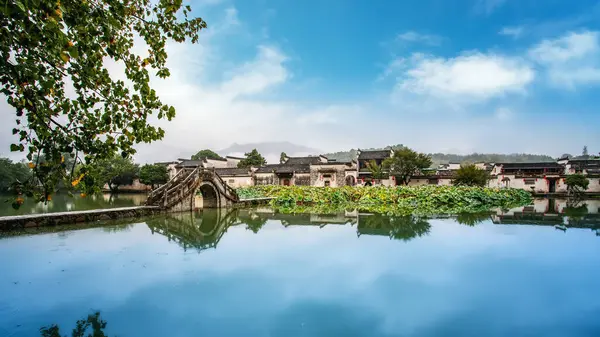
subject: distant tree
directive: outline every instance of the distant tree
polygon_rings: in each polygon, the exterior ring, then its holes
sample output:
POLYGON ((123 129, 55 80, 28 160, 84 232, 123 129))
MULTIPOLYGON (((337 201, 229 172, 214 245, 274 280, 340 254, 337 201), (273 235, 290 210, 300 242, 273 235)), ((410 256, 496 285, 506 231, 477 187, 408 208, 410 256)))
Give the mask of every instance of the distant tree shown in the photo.
POLYGON ((583 148, 582 153, 583 156, 588 156, 588 149, 586 144, 583 148))
POLYGON ((152 186, 153 189, 158 185, 163 184, 167 182, 169 178, 166 166, 162 165, 156 165, 158 164, 150 165, 148 164, 141 167, 139 177, 141 183, 152 186))
POLYGON ((564 154, 559 158, 570 158, 574 157, 570 154, 566 153, 564 154))
POLYGON ((575 196, 581 195, 588 188, 589 184, 589 179, 585 176, 581 174, 573 174, 569 175, 565 178, 565 182, 567 186, 568 193, 575 196))
POLYGON ((367 162, 367 167, 368 169, 371 173, 373 179, 384 179, 389 177, 389 175, 384 172, 382 165, 377 165, 377 164, 375 160, 370 160, 372 161, 367 162))
POLYGON ((287 154, 285 152, 281 152, 280 158, 280 162, 281 164, 285 163, 285 162, 287 159, 287 154))
POLYGON ((193 160, 212 159, 221 160, 225 159, 215 152, 209 149, 203 149, 205 150, 201 150, 192 156, 191 159, 193 160))
POLYGON ((463 165, 457 170, 453 183, 454 185, 473 186, 478 186, 483 187, 487 185, 488 180, 490 177, 488 173, 484 170, 479 168, 472 164, 463 165))
POLYGON ((139 175, 139 166, 133 163, 132 158, 124 158, 118 155, 110 159, 102 160, 98 161, 95 171, 99 179, 102 184, 107 184, 111 191, 118 191, 119 186, 128 185, 132 184, 139 175))
POLYGON ((26 164, 18 162, 16 164, 7 158, 0 158, 0 191, 5 193, 12 190, 15 182, 22 182, 29 178, 31 174, 31 170, 26 164))
POLYGON ((239 169, 240 168, 248 168, 252 166, 257 167, 262 166, 266 164, 266 159, 255 149, 248 153, 245 153, 245 158, 241 160, 238 164, 239 169))
POLYGON ((395 151, 393 157, 386 159, 383 163, 383 170, 388 171, 390 176, 391 175, 396 177, 398 183, 402 185, 407 185, 413 175, 421 173, 423 169, 429 168, 432 163, 431 157, 425 154, 416 152, 413 150, 405 147, 395 151))

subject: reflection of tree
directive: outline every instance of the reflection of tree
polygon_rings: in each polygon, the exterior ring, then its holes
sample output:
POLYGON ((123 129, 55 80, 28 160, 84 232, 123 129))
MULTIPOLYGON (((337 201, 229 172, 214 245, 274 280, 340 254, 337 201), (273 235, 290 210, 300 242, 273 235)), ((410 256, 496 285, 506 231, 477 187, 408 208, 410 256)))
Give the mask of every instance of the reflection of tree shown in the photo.
POLYGON ((254 233, 258 233, 258 232, 265 224, 268 220, 268 219, 259 215, 253 213, 246 216, 239 215, 239 220, 247 225, 247 227, 246 228, 250 230, 254 233))
POLYGON ((459 213, 456 218, 457 222, 464 225, 473 227, 474 226, 490 218, 490 214, 488 213, 459 213))
POLYGON ((416 237, 419 237, 428 234, 431 226, 430 225, 426 218, 411 216, 401 216, 393 217, 377 214, 370 214, 372 215, 359 216, 358 235, 380 235, 387 236, 394 239, 408 241, 416 237))
POLYGON ((420 237, 429 233, 431 226, 428 221, 424 218, 411 216, 405 216, 401 217, 394 217, 390 219, 390 223, 392 226, 392 231, 390 234, 394 239, 408 241, 416 237, 420 237))
POLYGON ((571 226, 575 226, 581 223, 584 219, 588 212, 587 204, 579 202, 575 204, 571 204, 564 208, 564 213, 568 218, 568 224, 571 226))
MULTIPOLYGON (((88 315, 87 319, 77 320, 76 326, 73 330, 71 334, 72 337, 82 337, 86 336, 91 337, 107 337, 104 331, 108 323, 100 318, 100 313, 96 311, 96 313, 88 315), (91 334, 86 334, 89 330, 91 330, 91 334)), ((48 327, 44 327, 40 328, 40 332, 42 337, 61 337, 58 325, 54 324, 48 327)))
POLYGON ((124 223, 122 224, 108 225, 104 227, 103 226, 103 231, 111 233, 114 233, 124 231, 128 231, 136 224, 134 223, 124 223))
POLYGON ((215 248, 228 227, 237 222, 237 210, 229 210, 209 209, 201 211, 203 213, 182 213, 152 218, 145 222, 153 233, 157 233, 167 237, 169 241, 173 240, 186 250, 191 247, 200 251, 210 248, 215 248))

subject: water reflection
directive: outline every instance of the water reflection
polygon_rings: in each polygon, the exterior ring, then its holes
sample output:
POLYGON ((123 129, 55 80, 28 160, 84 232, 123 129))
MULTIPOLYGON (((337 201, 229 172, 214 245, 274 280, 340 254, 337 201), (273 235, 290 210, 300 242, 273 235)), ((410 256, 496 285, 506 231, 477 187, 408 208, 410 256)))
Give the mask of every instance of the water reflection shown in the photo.
POLYGON ((507 210, 499 210, 491 216, 494 224, 523 224, 547 226, 552 226, 563 231, 570 227, 575 228, 590 228, 600 237, 600 200, 546 199, 536 199, 532 205, 514 208, 507 210))
POLYGON ((10 199, 10 196, 0 196, 0 216, 4 216, 41 213, 58 212, 86 210, 108 208, 137 206, 142 205, 146 199, 146 194, 115 194, 105 193, 103 194, 87 196, 83 198, 79 195, 69 196, 66 194, 58 194, 53 196, 53 200, 47 203, 41 203, 26 199, 23 205, 17 210, 12 209, 11 202, 3 202, 10 199))
MULTIPOLYGON (((93 337, 107 337, 104 331, 108 323, 100 317, 100 313, 97 312, 93 314, 89 314, 86 319, 78 320, 75 327, 72 331, 71 336, 74 337, 86 337, 84 336, 93 337), (85 334, 91 329, 91 334, 85 334)), ((43 337, 62 337, 59 326, 55 324, 47 327, 40 328, 40 335, 43 337)))
POLYGON ((192 248, 200 251, 211 248, 215 248, 228 227, 239 223, 237 210, 206 210, 201 213, 179 213, 162 216, 149 219, 146 223, 153 234, 159 234, 167 237, 169 241, 173 241, 177 243, 185 250, 192 248))
MULTIPOLYGON (((300 226, 314 226, 322 228, 326 226, 345 225, 355 227, 357 236, 369 235, 374 236, 385 236, 395 240, 409 241, 416 238, 428 235, 431 229, 430 220, 443 218, 455 220, 459 224, 472 227, 491 219, 494 224, 558 225, 576 228, 591 228, 600 236, 600 216, 598 212, 600 200, 590 200, 581 202, 577 206, 569 204, 568 200, 538 199, 531 205, 493 212, 476 213, 463 213, 455 215, 431 216, 392 216, 355 211, 346 211, 342 213, 322 214, 311 213, 301 214, 280 213, 268 207, 249 209, 215 210, 205 210, 201 212, 173 214, 149 219, 146 223, 152 232, 166 236, 169 241, 174 241, 186 250, 192 248, 200 251, 211 248, 215 248, 229 227, 243 225, 254 233, 258 233, 268 221, 279 222, 283 227, 300 226)), ((121 225, 124 230, 127 225, 121 225)))
MULTIPOLYGON (((509 221, 511 216, 529 213, 523 208, 476 214, 397 217, 353 211, 330 213, 289 215, 267 208, 209 211, 139 219, 108 227, 0 239, 0 271, 0 336, 39 336, 41 326, 56 323, 64 335, 70 333, 76 320, 98 310, 108 323, 107 335, 115 336, 318 336, 518 336, 527 324, 526 336, 596 336, 600 328, 596 321, 600 300, 592 295, 597 287, 599 241, 587 231, 568 229, 566 234, 553 230, 552 226, 517 226, 500 222, 493 224, 492 219, 509 221)), ((544 205, 536 204, 528 206, 573 222, 588 219, 592 205, 588 203, 564 205, 558 200, 544 205)))

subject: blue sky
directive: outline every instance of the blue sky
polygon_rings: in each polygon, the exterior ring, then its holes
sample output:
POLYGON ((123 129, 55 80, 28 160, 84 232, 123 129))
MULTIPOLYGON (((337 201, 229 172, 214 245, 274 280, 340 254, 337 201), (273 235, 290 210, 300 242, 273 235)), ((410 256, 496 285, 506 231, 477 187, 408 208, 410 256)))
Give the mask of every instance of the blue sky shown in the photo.
MULTIPOLYGON (((424 152, 524 152, 552 154, 579 153, 585 144, 594 154, 600 151, 598 102, 600 98, 600 1, 532 0, 397 0, 302 0, 195 0, 190 3, 194 14, 206 19, 209 28, 201 32, 200 44, 168 45, 171 79, 152 82, 164 101, 175 104, 178 116, 171 123, 159 122, 166 130, 165 140, 154 144, 139 146, 138 161, 167 160, 194 153, 201 148, 223 149, 232 143, 288 141, 316 148, 324 152, 401 143, 424 152)), ((9 139, 10 125, 4 132, 9 139)))

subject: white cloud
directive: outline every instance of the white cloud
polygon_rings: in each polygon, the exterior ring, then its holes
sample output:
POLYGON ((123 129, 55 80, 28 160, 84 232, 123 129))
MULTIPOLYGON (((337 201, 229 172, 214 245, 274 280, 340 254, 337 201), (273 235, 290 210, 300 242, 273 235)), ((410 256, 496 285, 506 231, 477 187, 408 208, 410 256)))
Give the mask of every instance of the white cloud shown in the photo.
POLYGON ((600 83, 600 54, 599 33, 595 31, 584 31, 579 33, 571 32, 566 34, 558 38, 554 39, 545 40, 530 49, 529 54, 530 58, 544 67, 550 80, 554 85, 573 89, 578 85, 583 84, 600 83))
POLYGON ((518 39, 524 32, 524 27, 522 26, 515 26, 511 27, 505 27, 498 33, 501 35, 509 36, 515 39, 518 39))
POLYGON ((489 15, 502 6, 507 1, 505 0, 478 0, 475 5, 475 11, 482 14, 489 15))
POLYGON ((258 54, 255 60, 244 65, 235 71, 233 77, 225 82, 221 88, 221 92, 226 95, 233 97, 240 95, 248 95, 261 93, 268 88, 286 81, 289 76, 287 69, 283 65, 286 59, 285 55, 274 46, 258 46, 258 54))
MULTIPOLYGON (((211 29, 201 33, 200 45, 168 44, 168 62, 172 75, 168 80, 153 79, 151 84, 163 101, 176 107, 177 115, 173 121, 152 121, 165 129, 166 135, 163 141, 139 145, 136 160, 144 162, 169 160, 190 155, 203 148, 222 149, 235 142, 242 143, 273 141, 288 141, 327 151, 374 147, 402 143, 422 151, 432 152, 458 150, 464 153, 471 151, 488 152, 548 152, 547 144, 555 144, 552 148, 559 155, 583 144, 600 144, 599 134, 592 131, 592 123, 575 125, 570 119, 556 120, 532 129, 530 125, 545 122, 517 123, 509 128, 498 128, 498 121, 516 117, 516 113, 506 108, 494 108, 495 100, 514 93, 523 94, 535 77, 532 67, 524 59, 489 53, 476 52, 451 58, 443 58, 420 54, 392 60, 386 72, 395 82, 378 93, 365 93, 361 98, 338 101, 327 99, 315 102, 313 97, 303 95, 292 86, 294 70, 285 49, 265 40, 257 47, 249 50, 237 45, 234 52, 227 43, 235 43, 236 33, 245 24, 237 19, 237 10, 223 6, 221 22, 213 22, 211 29), (556 143, 556 136, 566 128, 571 131, 571 136, 556 143), (446 111, 450 103, 461 107, 461 113, 451 114, 446 111), (398 104, 389 104, 391 90, 398 104), (279 92, 287 92, 286 99, 279 98, 279 92)), ((8 123, 0 135, 0 148, 7 150, 10 143, 12 124, 8 123)), ((14 110, 0 103, 0 119, 13 120, 14 110)), ((305 80, 321 90, 324 83, 305 80)), ((273 155, 268 160, 277 161, 278 157, 273 155)), ((333 86, 325 89, 341 90, 333 86)))
POLYGON ((240 23, 238 16, 238 12, 236 8, 234 7, 230 7, 225 10, 225 21, 227 25, 234 26, 239 25, 240 23))
POLYGON ((429 45, 436 46, 441 44, 442 40, 441 36, 425 34, 418 33, 414 31, 408 31, 397 35, 396 39, 399 41, 408 42, 416 42, 423 43, 429 45))
POLYGON ((500 107, 499 109, 498 107, 494 113, 495 118, 501 121, 506 121, 512 119, 512 118, 514 114, 512 110, 504 107, 500 107))
POLYGON ((447 59, 428 56, 420 54, 413 55, 408 67, 398 77, 397 90, 452 100, 463 101, 479 101, 511 93, 524 93, 527 85, 532 82, 535 76, 533 69, 525 62, 520 59, 491 54, 474 53, 447 59))

